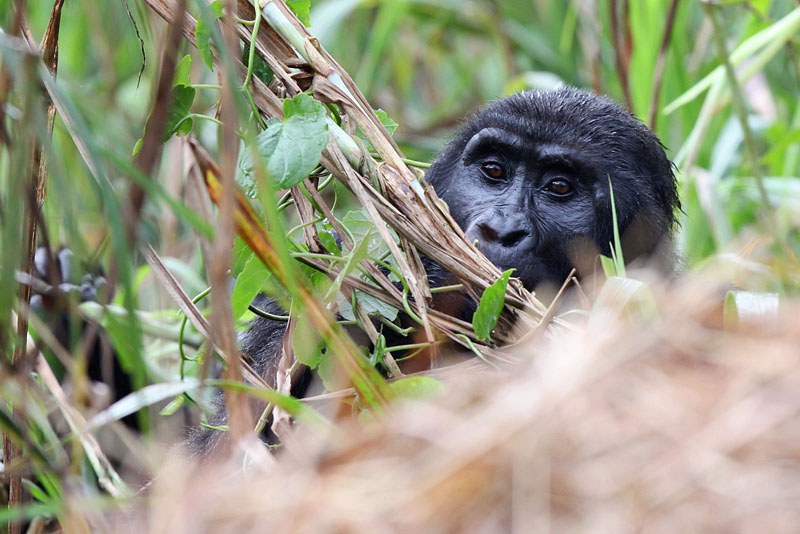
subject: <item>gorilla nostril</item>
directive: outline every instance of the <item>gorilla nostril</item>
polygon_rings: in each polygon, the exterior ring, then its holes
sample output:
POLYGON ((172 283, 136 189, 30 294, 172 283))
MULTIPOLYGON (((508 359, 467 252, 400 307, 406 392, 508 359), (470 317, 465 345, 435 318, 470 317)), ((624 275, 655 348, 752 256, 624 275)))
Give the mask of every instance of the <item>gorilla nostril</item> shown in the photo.
POLYGON ((527 236, 527 232, 520 230, 516 230, 518 231, 513 231, 506 234, 500 239, 502 245, 506 247, 512 247, 516 245, 521 241, 527 236))
POLYGON ((497 232, 490 226, 487 224, 481 223, 477 225, 480 233, 481 240, 482 240, 488 243, 497 242, 499 239, 497 232))

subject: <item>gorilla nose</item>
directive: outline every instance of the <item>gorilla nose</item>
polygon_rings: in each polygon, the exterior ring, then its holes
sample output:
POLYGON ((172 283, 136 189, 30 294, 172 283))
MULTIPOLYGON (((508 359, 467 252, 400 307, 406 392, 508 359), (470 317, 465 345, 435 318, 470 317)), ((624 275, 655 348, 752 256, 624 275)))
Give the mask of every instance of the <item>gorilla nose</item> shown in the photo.
POLYGON ((480 223, 477 225, 480 237, 480 240, 487 244, 492 244, 497 243, 505 247, 510 248, 519 244, 523 239, 529 235, 527 231, 514 228, 495 228, 491 225, 487 223, 480 223))

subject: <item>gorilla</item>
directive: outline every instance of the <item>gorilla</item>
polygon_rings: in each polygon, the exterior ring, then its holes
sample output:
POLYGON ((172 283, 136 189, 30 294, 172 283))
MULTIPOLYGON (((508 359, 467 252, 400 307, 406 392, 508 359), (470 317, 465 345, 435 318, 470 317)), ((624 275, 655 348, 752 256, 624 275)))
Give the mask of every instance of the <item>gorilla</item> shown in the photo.
MULTIPOLYGON (((641 258, 657 259, 669 269, 671 236, 675 221, 675 211, 680 209, 673 169, 658 138, 640 121, 611 100, 574 88, 550 91, 522 92, 495 102, 469 119, 454 139, 435 160, 426 176, 468 238, 501 270, 512 269, 530 291, 543 283, 562 284, 574 267, 581 273, 591 273, 598 254, 609 255, 613 243, 612 194, 625 261, 641 258)), ((253 366, 268 382, 273 383, 286 324, 258 316, 240 339, 242 353, 251 357, 253 366)), ((217 449, 226 438, 219 431, 192 429, 188 447, 202 457, 217 449)), ((432 286, 449 282, 440 265, 425 261, 432 286)), ((261 295, 254 304, 274 314, 284 314, 276 303, 261 295)), ((224 425, 225 415, 220 395, 211 426, 224 425)), ((292 390, 301 395, 306 381, 292 390)), ((471 316, 475 303, 467 303, 465 308, 471 316)))
POLYGON ((544 281, 561 285, 573 267, 580 269, 594 262, 597 253, 609 256, 613 235, 611 192, 612 188, 625 261, 656 254, 668 256, 670 237, 679 203, 672 167, 659 140, 647 127, 612 101, 572 87, 557 90, 518 93, 496 102, 474 116, 434 162, 427 176, 439 196, 447 202, 453 217, 486 257, 502 270, 516 268, 514 273, 530 291, 544 281))

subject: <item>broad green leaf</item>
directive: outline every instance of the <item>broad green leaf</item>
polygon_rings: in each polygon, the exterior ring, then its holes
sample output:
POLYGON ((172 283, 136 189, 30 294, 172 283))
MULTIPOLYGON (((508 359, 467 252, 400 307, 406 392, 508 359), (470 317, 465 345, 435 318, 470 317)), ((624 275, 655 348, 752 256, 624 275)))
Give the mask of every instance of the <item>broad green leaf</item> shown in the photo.
MULTIPOLYGON (((200 16, 197 21, 195 33, 196 45, 203 61, 209 70, 213 70, 213 55, 211 47, 211 32, 203 16, 200 16)), ((208 6, 214 21, 222 17, 222 12, 224 5, 223 0, 216 0, 208 6)))
MULTIPOLYGON (((300 94, 293 99, 284 101, 286 119, 282 122, 275 118, 269 119, 267 129, 257 136, 257 151, 262 159, 269 177, 278 189, 288 189, 301 182, 319 163, 322 151, 328 143, 328 128, 326 122, 327 112, 324 106, 307 94, 300 94)), ((253 197, 257 194, 250 151, 244 150, 239 162, 240 183, 253 197)))
POLYGON ((287 0, 287 5, 295 14, 298 18, 305 26, 310 27, 310 14, 311 0, 287 0))
POLYGON ((514 269, 509 269, 502 274, 495 283, 491 285, 484 291, 477 309, 474 314, 472 322, 474 330, 478 339, 486 341, 489 340, 490 336, 496 325, 504 304, 507 285, 510 277, 514 269))

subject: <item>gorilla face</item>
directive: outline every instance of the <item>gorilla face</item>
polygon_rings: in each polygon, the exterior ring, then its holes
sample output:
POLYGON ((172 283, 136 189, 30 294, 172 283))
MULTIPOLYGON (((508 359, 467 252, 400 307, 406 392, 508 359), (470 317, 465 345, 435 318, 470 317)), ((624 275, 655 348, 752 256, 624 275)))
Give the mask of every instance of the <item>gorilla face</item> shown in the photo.
POLYGON ((647 128, 612 101, 568 87, 557 91, 521 93, 497 102, 473 117, 434 163, 427 176, 440 196, 446 201, 455 220, 493 263, 503 270, 511 267, 529 290, 544 281, 561 284, 574 266, 593 262, 597 252, 609 255, 613 236, 611 182, 625 260, 653 253, 662 239, 669 236, 674 222, 674 211, 679 205, 672 168, 658 139, 647 128))

